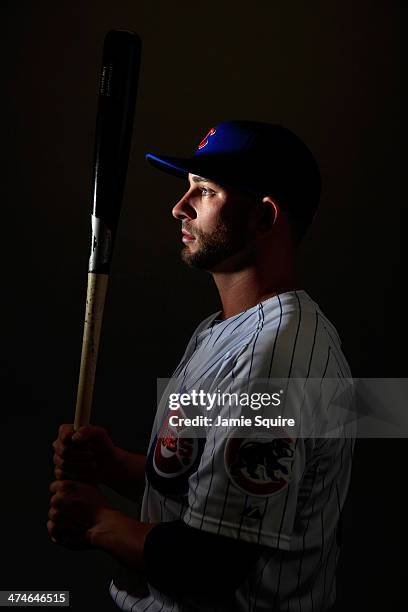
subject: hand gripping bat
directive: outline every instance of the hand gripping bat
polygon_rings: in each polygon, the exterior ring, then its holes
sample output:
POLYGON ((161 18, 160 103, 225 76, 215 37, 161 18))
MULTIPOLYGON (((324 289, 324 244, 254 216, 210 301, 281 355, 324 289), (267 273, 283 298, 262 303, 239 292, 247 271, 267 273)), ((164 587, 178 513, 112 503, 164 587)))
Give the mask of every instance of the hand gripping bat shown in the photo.
POLYGON ((131 142, 141 54, 141 39, 133 32, 122 30, 111 30, 106 34, 103 50, 95 139, 93 175, 92 243, 89 263, 85 319, 78 389, 74 423, 75 430, 89 422, 91 409, 100 333, 114 243, 125 183, 131 142))

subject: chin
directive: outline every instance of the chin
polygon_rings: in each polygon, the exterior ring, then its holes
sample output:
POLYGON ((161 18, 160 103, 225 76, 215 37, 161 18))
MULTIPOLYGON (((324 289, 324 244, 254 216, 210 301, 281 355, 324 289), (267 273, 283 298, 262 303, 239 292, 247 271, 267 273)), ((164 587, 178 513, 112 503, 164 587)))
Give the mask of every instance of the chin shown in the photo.
POLYGON ((195 255, 189 248, 190 247, 185 247, 181 250, 180 257, 181 255, 181 260, 186 264, 191 267, 196 267, 194 263, 195 255))

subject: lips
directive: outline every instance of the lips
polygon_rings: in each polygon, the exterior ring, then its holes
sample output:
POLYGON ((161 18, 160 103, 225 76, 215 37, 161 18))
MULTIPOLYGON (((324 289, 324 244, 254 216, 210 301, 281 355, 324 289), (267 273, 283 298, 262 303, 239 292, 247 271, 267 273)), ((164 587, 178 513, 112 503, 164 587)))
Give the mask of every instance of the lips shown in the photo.
POLYGON ((185 243, 189 243, 195 241, 195 237, 191 234, 187 232, 187 231, 183 229, 182 232, 182 241, 185 243))

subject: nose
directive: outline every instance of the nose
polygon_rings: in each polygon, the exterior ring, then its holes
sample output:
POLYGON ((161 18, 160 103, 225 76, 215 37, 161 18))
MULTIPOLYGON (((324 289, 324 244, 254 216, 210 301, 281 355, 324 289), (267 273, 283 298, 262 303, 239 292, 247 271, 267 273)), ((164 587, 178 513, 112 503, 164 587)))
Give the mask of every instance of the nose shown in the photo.
POLYGON ((184 220, 188 219, 190 220, 196 218, 197 214, 193 206, 191 205, 190 190, 188 190, 172 209, 172 213, 173 217, 179 220, 184 220))

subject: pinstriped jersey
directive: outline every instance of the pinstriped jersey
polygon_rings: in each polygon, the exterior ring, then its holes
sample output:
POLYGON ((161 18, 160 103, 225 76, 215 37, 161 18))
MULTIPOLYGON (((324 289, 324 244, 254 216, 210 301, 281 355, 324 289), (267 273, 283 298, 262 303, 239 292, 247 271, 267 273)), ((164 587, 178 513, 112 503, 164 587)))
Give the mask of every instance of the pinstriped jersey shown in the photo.
MULTIPOLYGON (((207 318, 196 329, 158 407, 149 447, 146 471, 146 486, 142 504, 141 520, 147 522, 183 520, 190 527, 256 544, 259 548, 259 558, 229 601, 213 602, 208 610, 260 611, 265 610, 313 612, 328 610, 335 601, 335 574, 339 552, 338 523, 349 485, 353 447, 353 436, 319 437, 320 425, 336 408, 333 392, 322 391, 324 381, 329 381, 328 389, 347 389, 351 374, 335 328, 305 291, 300 290, 278 294, 239 314, 222 321, 217 319, 218 313, 207 318), (272 432, 253 433, 255 428, 244 429, 215 426, 217 417, 234 418, 243 410, 239 405, 219 405, 212 416, 213 421, 205 426, 203 435, 189 438, 177 436, 177 428, 170 427, 169 395, 174 391, 187 392, 199 388, 215 393, 222 391, 251 394, 259 381, 286 381, 285 393, 297 407, 297 415, 305 424, 302 435, 276 435, 272 432), (319 381, 319 402, 312 400, 317 387, 312 382, 319 381)), ((147 584, 145 593, 112 582, 110 589, 116 604, 124 610, 158 612, 206 610, 205 604, 191 597, 175 599, 147 584)), ((345 411, 339 410, 334 419, 339 429, 347 427, 345 411)), ((211 591, 211 566, 204 579, 211 591)), ((290 408, 283 402, 280 407, 282 415, 290 408)))

